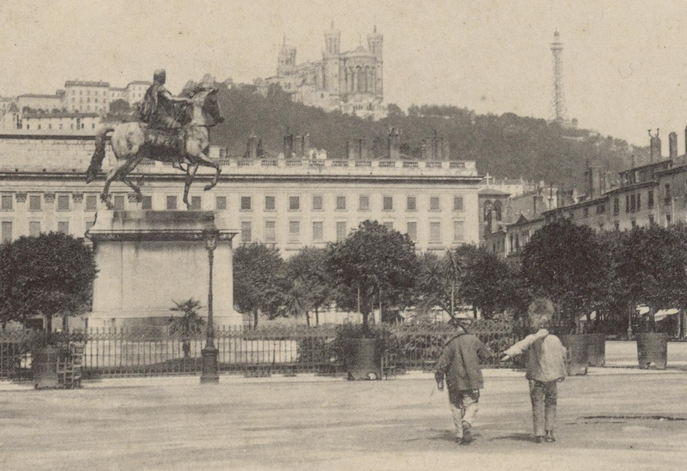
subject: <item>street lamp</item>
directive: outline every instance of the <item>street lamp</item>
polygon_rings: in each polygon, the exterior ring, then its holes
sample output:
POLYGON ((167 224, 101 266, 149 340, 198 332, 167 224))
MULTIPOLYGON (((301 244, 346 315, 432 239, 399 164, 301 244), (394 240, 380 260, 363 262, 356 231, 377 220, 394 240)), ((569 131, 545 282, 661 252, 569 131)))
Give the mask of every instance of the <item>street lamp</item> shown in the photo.
POLYGON ((214 252, 216 248, 219 237, 219 230, 212 224, 203 231, 204 238, 206 243, 206 248, 208 252, 209 268, 208 303, 208 319, 206 333, 206 345, 202 350, 202 367, 201 384, 219 384, 218 367, 218 351, 214 344, 213 307, 213 274, 214 252))

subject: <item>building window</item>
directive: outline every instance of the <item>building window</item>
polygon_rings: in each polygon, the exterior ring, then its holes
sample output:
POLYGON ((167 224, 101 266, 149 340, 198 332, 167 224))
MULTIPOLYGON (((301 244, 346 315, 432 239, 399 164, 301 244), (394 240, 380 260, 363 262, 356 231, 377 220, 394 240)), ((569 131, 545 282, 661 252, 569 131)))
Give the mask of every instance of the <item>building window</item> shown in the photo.
POLYGON ((346 197, 344 196, 337 196, 336 199, 336 210, 346 210, 346 197))
POLYGON ((407 234, 412 241, 417 241, 417 222, 413 221, 409 221, 408 223, 407 221, 407 234))
POLYGON ((29 224, 29 236, 32 237, 38 237, 41 231, 41 223, 38 221, 31 221, 29 224))
POLYGON ((632 195, 630 195, 630 212, 635 212, 636 208, 636 199, 634 194, 632 195))
MULTIPOLYGON (((124 210, 125 208, 125 197, 122 195, 118 195, 114 197, 114 209, 117 210, 124 210)), ((176 207, 176 199, 175 202, 175 206, 174 210, 176 207)))
POLYGON ((631 227, 634 228, 637 226, 636 220, 632 219, 634 220, 631 220, 631 227))
POLYGON ((249 196, 242 196, 240 202, 240 210, 244 211, 248 211, 251 210, 251 197, 249 196))
POLYGON ((407 211, 416 211, 417 209, 416 201, 416 197, 412 196, 408 196, 407 199, 407 211))
POLYGON ((434 242, 434 243, 442 241, 441 240, 441 229, 440 222, 436 221, 437 222, 430 222, 430 242, 434 242))
POLYGON ((13 196, 11 195, 2 195, 1 202, 1 209, 5 211, 11 211, 13 208, 13 196))
POLYGON ((649 190, 648 193, 648 197, 647 206, 649 209, 653 208, 654 204, 654 194, 653 190, 649 190))
POLYGON ((439 197, 430 197, 430 211, 439 211, 440 209, 440 201, 439 197))
POLYGON ((226 210, 227 208, 227 198, 224 196, 217 196, 216 199, 216 209, 219 210, 226 210))
POLYGON ((276 208, 276 200, 274 196, 265 196, 265 210, 268 211, 274 211, 276 208))
POLYGON ((625 212, 628 213, 630 212, 630 195, 626 195, 626 207, 625 212))
POLYGON ((0 237, 1 235, 0 242, 4 243, 13 241, 12 240, 12 222, 10 221, 3 221, 1 225, 1 232, 0 237))
POLYGON ((588 217, 589 213, 589 209, 588 207, 584 207, 583 210, 583 217, 588 217))
POLYGON ((202 200, 200 196, 192 196, 191 201, 191 209, 194 210, 201 210, 202 208, 202 200))
POLYGON ((336 222, 336 241, 339 242, 345 240, 347 235, 346 228, 346 222, 344 221, 338 221, 340 222, 336 222))
POLYGON ((389 196, 384 196, 383 199, 383 210, 386 211, 392 211, 393 209, 393 197, 389 196))
POLYGON ((322 241, 323 239, 323 222, 319 221, 315 221, 314 223, 313 221, 313 241, 322 241))
POLYGON ((97 209, 97 196, 95 195, 87 195, 86 198, 86 205, 85 207, 86 211, 96 211, 97 209))
POLYGON ((289 199, 289 210, 292 211, 296 211, 300 209, 300 200, 299 196, 290 196, 289 199))
POLYGON ((58 232, 68 235, 69 233, 69 222, 67 221, 59 221, 58 224, 58 232))
POLYGON ((620 225, 621 224, 617 221, 615 221, 614 224, 615 230, 618 231, 619 231, 620 225))
POLYGON ((41 211, 41 196, 39 195, 31 195, 29 198, 29 210, 32 211, 41 211))
POLYGON ((453 210, 456 211, 462 211, 464 210, 463 201, 463 197, 461 196, 454 196, 453 210))
POLYGON ((167 210, 176 210, 177 208, 177 196, 167 196, 166 199, 166 206, 167 210))
POLYGON ((389 231, 393 231, 394 227, 394 223, 391 221, 385 221, 387 222, 383 222, 383 226, 389 231))
POLYGON ((298 242, 300 238, 300 221, 289 221, 289 242, 298 242))
POLYGON ((666 215, 666 224, 669 225, 671 224, 672 219, 671 215, 667 214, 669 215, 666 215))
POLYGON ((268 242, 276 242, 276 221, 272 220, 268 220, 266 221, 265 222, 265 241, 268 242))
POLYGON ((597 205, 596 212, 598 214, 604 214, 605 212, 605 205, 604 203, 600 203, 602 204, 597 205))
POLYGON ((242 221, 241 224, 241 242, 244 244, 250 243, 251 241, 252 236, 251 223, 250 221, 242 221))
POLYGON ((654 215, 652 214, 650 214, 649 217, 649 222, 650 224, 654 224, 655 223, 654 219, 654 215))
POLYGON ((462 221, 454 221, 453 226, 454 224, 454 241, 463 241, 464 239, 464 222, 462 221))
POLYGON ((145 210, 152 210, 152 196, 143 196, 142 201, 142 209, 145 210))
POLYGON ((619 207, 619 197, 615 197, 614 200, 613 214, 615 215, 619 215, 620 210, 619 207))
POLYGON ((641 210, 641 194, 637 194, 636 197, 636 210, 639 211, 641 210))
POLYGON ((57 201, 58 200, 57 210, 60 211, 68 211, 69 209, 69 195, 58 195, 57 201))
POLYGON ((369 199, 369 195, 360 195, 359 198, 359 210, 366 211, 370 209, 369 199))
POLYGON ((314 195, 312 199, 312 209, 316 211, 318 211, 323 209, 323 197, 320 195, 314 195))

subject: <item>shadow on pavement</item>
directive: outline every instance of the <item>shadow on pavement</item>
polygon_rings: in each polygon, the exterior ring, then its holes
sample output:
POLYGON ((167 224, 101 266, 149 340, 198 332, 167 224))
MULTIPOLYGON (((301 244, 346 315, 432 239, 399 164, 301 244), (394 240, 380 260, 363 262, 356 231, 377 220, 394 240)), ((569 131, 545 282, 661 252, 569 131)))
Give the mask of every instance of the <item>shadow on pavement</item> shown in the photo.
POLYGON ((505 436, 492 438, 490 441, 507 440, 518 441, 523 442, 536 443, 533 435, 526 433, 515 433, 505 436))

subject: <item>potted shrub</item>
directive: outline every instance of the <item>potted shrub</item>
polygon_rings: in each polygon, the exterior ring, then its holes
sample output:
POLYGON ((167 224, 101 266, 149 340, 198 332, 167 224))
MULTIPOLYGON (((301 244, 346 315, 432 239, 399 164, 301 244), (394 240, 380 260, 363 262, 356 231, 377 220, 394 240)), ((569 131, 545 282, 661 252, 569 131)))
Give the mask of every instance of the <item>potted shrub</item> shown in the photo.
POLYGON ((390 343, 391 334, 387 327, 369 327, 362 325, 345 324, 337 327, 333 348, 337 358, 344 363, 349 380, 366 380, 382 378, 381 361, 382 355, 390 343))
POLYGON ((653 364, 659 369, 665 369, 667 364, 667 347, 668 335, 665 333, 655 333, 655 323, 653 317, 653 309, 644 318, 639 328, 639 332, 635 336, 637 347, 639 368, 648 369, 653 364))
POLYGON ((45 332, 47 333, 40 333, 32 340, 30 348, 32 356, 31 369, 35 388, 40 389, 59 388, 58 363, 65 361, 68 355, 68 334, 45 332))
POLYGON ((568 352, 568 376, 587 375, 589 360, 588 353, 588 335, 580 334, 575 334, 576 329, 574 325, 560 329, 555 329, 559 331, 558 335, 562 343, 568 352))

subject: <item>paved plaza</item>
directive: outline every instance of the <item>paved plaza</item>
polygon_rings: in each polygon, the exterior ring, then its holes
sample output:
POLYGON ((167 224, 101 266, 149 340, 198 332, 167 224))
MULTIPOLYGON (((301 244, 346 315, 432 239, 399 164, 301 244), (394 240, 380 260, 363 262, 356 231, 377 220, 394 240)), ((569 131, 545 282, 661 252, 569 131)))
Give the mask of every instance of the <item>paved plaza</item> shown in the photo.
POLYGON ((487 369, 476 429, 477 441, 468 447, 455 444, 446 392, 436 392, 431 374, 413 373, 386 381, 349 382, 342 379, 309 376, 250 379, 222 375, 220 386, 200 386, 197 377, 109 379, 85 384, 81 390, 33 391, 22 385, 6 385, 0 389, 0 470, 263 470, 288 469, 363 470, 484 469, 517 470, 521 469, 580 470, 683 469, 687 460, 687 372, 680 366, 664 371, 619 368, 591 369, 588 376, 568 378, 560 387, 557 444, 532 443, 529 395, 523 372, 487 369))

